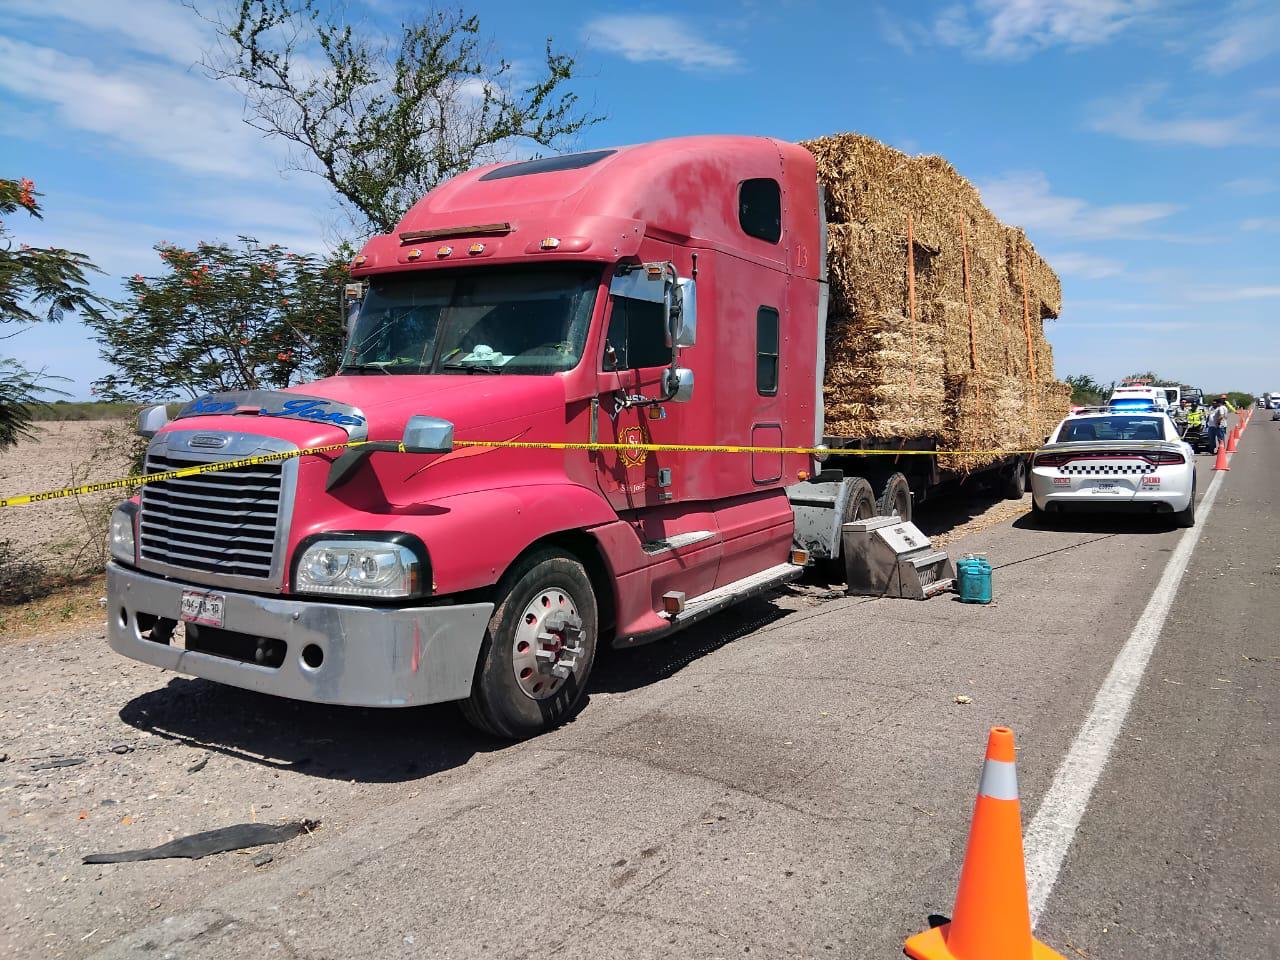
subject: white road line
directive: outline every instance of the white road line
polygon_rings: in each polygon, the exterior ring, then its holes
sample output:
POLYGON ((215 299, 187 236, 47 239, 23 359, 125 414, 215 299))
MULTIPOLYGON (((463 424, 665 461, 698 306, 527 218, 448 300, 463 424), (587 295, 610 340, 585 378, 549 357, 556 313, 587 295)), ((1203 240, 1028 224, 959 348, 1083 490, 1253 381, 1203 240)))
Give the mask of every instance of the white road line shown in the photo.
POLYGON ((1172 605, 1175 595, 1226 473, 1217 472, 1199 506, 1196 526, 1184 532, 1134 629, 1119 652, 1088 714, 1025 834, 1026 861, 1032 926, 1038 923, 1087 806, 1127 714, 1172 605))

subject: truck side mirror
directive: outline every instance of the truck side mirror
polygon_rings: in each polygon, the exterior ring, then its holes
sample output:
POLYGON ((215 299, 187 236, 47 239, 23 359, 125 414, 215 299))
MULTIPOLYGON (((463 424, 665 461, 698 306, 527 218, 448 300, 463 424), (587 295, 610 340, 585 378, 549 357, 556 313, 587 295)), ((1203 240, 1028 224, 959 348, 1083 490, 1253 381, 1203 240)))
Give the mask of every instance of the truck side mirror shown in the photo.
POLYGON ((696 281, 688 278, 681 278, 677 280, 676 288, 680 304, 680 328, 675 332, 674 343, 676 347, 693 347, 696 342, 696 329, 697 325, 696 306, 696 281))
POLYGON ((686 402, 691 399, 694 386, 694 371, 687 368, 678 367, 668 373, 668 390, 670 402, 686 402))
POLYGON ((143 409, 138 416, 136 431, 139 436, 149 439, 155 436, 169 421, 166 407, 162 405, 155 405, 143 409))
POLYGON ((402 443, 404 451, 410 453, 447 453, 453 449, 454 424, 441 418, 423 415, 410 416, 405 426, 402 443))
POLYGON ((345 284, 344 291, 344 301, 346 313, 345 322, 346 333, 350 335, 356 324, 367 288, 367 284, 359 281, 345 284))

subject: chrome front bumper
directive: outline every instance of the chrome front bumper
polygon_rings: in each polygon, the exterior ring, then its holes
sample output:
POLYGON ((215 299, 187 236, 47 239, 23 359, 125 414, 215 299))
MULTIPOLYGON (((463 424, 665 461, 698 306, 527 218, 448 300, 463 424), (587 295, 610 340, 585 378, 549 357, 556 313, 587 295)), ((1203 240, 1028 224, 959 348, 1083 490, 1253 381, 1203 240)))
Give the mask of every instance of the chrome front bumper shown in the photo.
POLYGON ((470 692, 482 639, 494 606, 487 603, 404 608, 379 608, 236 593, 212 588, 225 596, 224 630, 283 641, 287 648, 281 666, 273 668, 154 641, 144 636, 138 625, 138 613, 177 620, 182 590, 210 588, 157 577, 111 562, 107 568, 108 642, 119 654, 172 671, 274 695, 313 702, 378 707, 410 706, 464 699, 470 692), (314 669, 303 661, 302 651, 311 644, 323 651, 323 661, 314 669))

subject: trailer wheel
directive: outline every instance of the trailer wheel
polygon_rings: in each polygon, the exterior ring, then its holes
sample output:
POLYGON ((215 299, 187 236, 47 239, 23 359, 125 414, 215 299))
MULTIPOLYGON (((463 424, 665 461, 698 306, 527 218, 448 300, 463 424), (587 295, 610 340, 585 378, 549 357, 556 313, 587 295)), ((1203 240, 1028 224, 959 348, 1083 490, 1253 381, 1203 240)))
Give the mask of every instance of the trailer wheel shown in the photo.
POLYGON ((907 479, 901 472, 895 472, 885 480, 876 503, 877 514, 881 516, 896 515, 905 521, 911 521, 913 512, 913 496, 907 479))
POLYGON ((1019 456, 1002 475, 1001 492, 1005 498, 1013 500, 1022 499, 1027 489, 1027 463, 1025 457, 1019 456))
MULTIPOLYGON (((878 514, 873 490, 869 482, 862 478, 853 478, 851 488, 842 523, 870 519, 878 514)), ((846 576, 842 542, 836 557, 818 561, 816 565, 819 574, 828 582, 845 582, 846 576)))
POLYGON ((579 561, 557 550, 539 550, 520 561, 503 578, 498 589, 498 599, 483 641, 470 697, 461 703, 463 715, 473 726, 496 736, 513 740, 524 739, 549 730, 570 718, 581 703, 594 660, 598 636, 597 601, 586 571, 579 561))

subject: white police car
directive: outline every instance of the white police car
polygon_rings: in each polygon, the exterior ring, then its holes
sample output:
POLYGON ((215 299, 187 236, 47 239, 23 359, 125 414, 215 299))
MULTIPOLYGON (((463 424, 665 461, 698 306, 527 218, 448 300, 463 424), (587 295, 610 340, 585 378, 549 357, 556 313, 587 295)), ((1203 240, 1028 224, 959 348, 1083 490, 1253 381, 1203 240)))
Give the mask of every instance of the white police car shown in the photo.
POLYGON ((1178 526, 1191 527, 1195 522, 1195 457, 1190 445, 1182 441, 1172 420, 1161 410, 1142 411, 1107 408, 1085 410, 1063 419, 1046 444, 1032 458, 1031 481, 1033 512, 1037 517, 1068 512, 1122 512, 1172 515, 1178 526))

